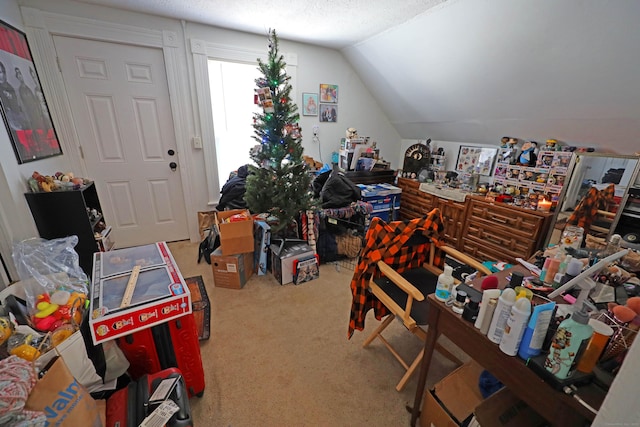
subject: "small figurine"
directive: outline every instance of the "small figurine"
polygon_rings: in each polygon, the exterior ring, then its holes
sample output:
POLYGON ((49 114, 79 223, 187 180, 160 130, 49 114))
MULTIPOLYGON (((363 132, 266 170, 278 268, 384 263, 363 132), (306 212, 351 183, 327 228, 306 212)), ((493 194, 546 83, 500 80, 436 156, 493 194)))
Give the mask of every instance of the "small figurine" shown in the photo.
POLYGON ((546 141, 546 145, 544 149, 544 151, 557 151, 559 147, 557 145, 558 141, 554 139, 547 139, 546 141))
POLYGON ((519 158, 519 164, 526 166, 536 166, 537 156, 535 152, 537 146, 537 142, 533 141, 528 141, 523 144, 521 152, 519 158))

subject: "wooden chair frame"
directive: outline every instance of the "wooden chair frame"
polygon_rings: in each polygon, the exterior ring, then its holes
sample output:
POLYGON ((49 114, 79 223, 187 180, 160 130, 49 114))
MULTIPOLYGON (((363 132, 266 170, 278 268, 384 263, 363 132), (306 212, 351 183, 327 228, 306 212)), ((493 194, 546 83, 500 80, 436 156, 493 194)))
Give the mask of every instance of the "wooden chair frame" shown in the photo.
MULTIPOLYGON (((425 295, 390 266, 383 261, 379 261, 377 265, 381 273, 407 294, 407 303, 403 308, 393 300, 372 278, 369 283, 369 289, 387 308, 391 312, 363 343, 363 348, 367 346, 378 337, 385 346, 404 368, 406 372, 396 386, 396 391, 402 391, 408 381, 422 360, 424 353, 423 348, 413 361, 409 364, 381 334, 388 327, 395 318, 400 319, 407 330, 424 342, 426 338, 426 329, 416 323, 416 320, 411 317, 411 311, 414 301, 423 301, 426 297, 425 295)), ((476 269, 479 275, 490 275, 491 271, 485 266, 473 258, 451 247, 444 245, 439 248, 442 252, 459 261, 476 269)), ((434 264, 434 251, 430 251, 428 262, 424 263, 423 267, 437 276, 444 271, 434 264)), ((463 364, 460 360, 437 343, 436 348, 441 354, 458 364, 463 364)), ((460 283, 458 279, 454 279, 456 284, 460 283)))

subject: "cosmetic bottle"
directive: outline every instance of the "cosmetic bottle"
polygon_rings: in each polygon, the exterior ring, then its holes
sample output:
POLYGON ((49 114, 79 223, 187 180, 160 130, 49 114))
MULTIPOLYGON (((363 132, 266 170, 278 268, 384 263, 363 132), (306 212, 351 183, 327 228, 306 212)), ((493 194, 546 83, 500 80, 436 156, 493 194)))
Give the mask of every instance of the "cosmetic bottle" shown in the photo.
POLYGON ((450 297, 452 288, 454 281, 452 274, 453 268, 448 265, 444 265, 444 272, 439 275, 437 283, 435 292, 435 296, 439 301, 446 302, 450 297))
POLYGON ((544 282, 545 279, 547 274, 550 263, 551 263, 552 257, 547 257, 544 263, 539 276, 539 280, 544 282))
POLYGON ((548 355, 544 363, 545 368, 559 379, 566 379, 572 375, 579 360, 587 346, 593 333, 593 328, 588 323, 589 318, 585 305, 580 310, 575 312, 567 319, 561 322, 552 340, 548 355))
POLYGON ((467 303, 464 307, 463 313, 462 314, 462 318, 472 323, 474 323, 477 319, 480 307, 479 306, 479 301, 476 297, 472 297, 467 303))
POLYGON ((552 285, 554 281, 556 273, 558 272, 561 262, 560 257, 555 257, 551 259, 548 265, 546 273, 543 280, 544 284, 552 285))
POLYGON ((516 287, 521 285, 525 276, 522 273, 518 272, 514 272, 511 274, 511 278, 509 282, 508 287, 512 288, 516 288, 516 287))
POLYGON ((519 298, 512 308, 508 319, 507 320, 505 328, 499 347, 502 352, 510 356, 515 356, 518 350, 528 321, 531 314, 531 301, 527 298, 519 298))
MULTIPOLYGON (((481 327, 485 318, 488 308, 488 304, 491 299, 498 299, 500 295, 501 291, 498 289, 487 289, 483 291, 480 307, 480 310, 474 325, 478 329, 482 329, 481 327)), ((491 319, 489 316, 489 323, 491 319)), ((487 322, 487 329, 489 325, 487 322)), ((486 329, 484 333, 486 334, 486 329)))
POLYGON ((485 303, 486 307, 483 320, 479 329, 483 335, 487 335, 497 304, 498 300, 497 298, 491 298, 485 303))
POLYGON ((466 292, 461 290, 461 291, 456 292, 455 300, 454 301, 452 306, 452 310, 456 313, 458 314, 462 314, 464 310, 464 307, 466 302, 467 294, 466 292))
POLYGON ((555 302, 549 302, 544 304, 540 304, 533 307, 531 316, 526 328, 518 351, 518 355, 525 360, 540 354, 555 308, 555 302))
POLYGON ((502 292, 499 298, 487 335, 492 342, 499 344, 502 337, 507 320, 508 319, 512 308, 516 300, 516 294, 514 289, 506 288, 502 292))

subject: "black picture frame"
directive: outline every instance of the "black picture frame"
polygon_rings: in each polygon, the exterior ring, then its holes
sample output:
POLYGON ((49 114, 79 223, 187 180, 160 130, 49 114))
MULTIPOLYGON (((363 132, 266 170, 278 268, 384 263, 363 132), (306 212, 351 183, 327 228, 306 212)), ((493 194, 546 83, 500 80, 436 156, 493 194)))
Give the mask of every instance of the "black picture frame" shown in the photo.
POLYGON ((5 22, 0 20, 0 110, 17 159, 19 164, 35 161, 63 154, 37 72, 25 33, 5 22))

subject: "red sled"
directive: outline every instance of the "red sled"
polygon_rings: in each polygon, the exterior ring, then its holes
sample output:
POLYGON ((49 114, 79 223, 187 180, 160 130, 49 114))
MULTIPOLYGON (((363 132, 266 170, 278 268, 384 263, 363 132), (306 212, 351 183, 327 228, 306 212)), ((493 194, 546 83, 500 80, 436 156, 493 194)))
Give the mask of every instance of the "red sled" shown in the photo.
POLYGON ((117 339, 118 344, 130 363, 129 374, 135 381, 145 375, 154 374, 162 370, 170 368, 178 368, 181 372, 185 381, 189 397, 202 397, 205 388, 204 373, 200 350, 200 344, 195 321, 193 314, 189 314, 149 328, 141 330, 117 339))
POLYGON ((172 387, 167 389, 166 398, 171 400, 177 404, 179 408, 167 422, 166 427, 193 427, 193 422, 184 379, 179 370, 175 368, 169 368, 152 375, 144 375, 137 381, 133 381, 126 387, 116 392, 106 401, 106 427, 137 427, 162 401, 150 401, 151 396, 164 380, 173 380, 172 387))

